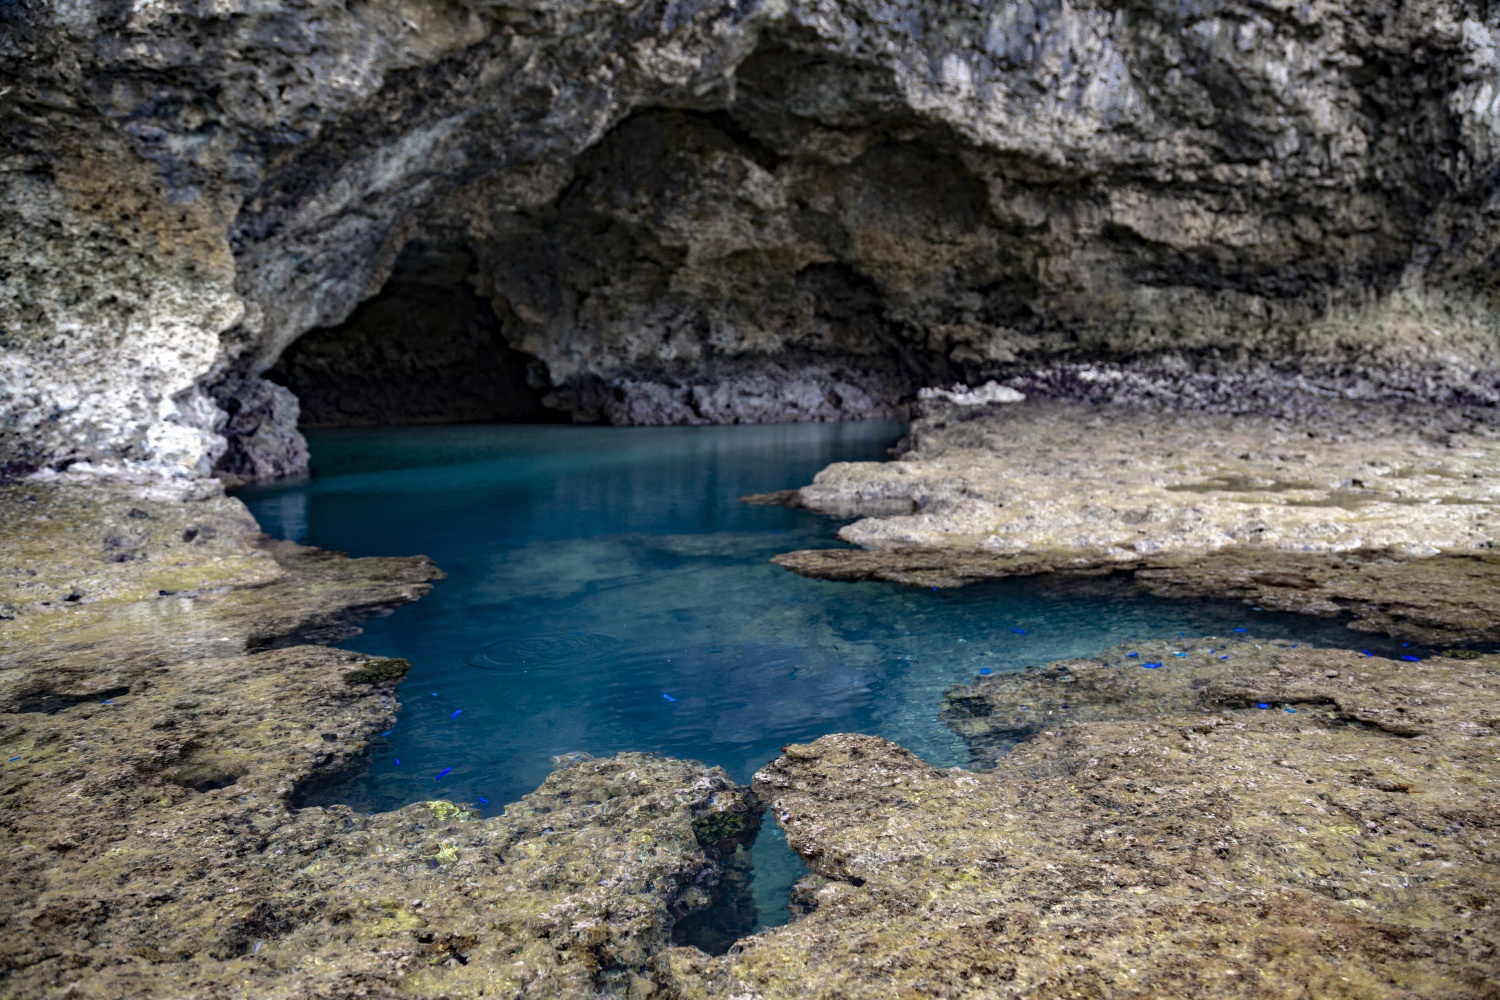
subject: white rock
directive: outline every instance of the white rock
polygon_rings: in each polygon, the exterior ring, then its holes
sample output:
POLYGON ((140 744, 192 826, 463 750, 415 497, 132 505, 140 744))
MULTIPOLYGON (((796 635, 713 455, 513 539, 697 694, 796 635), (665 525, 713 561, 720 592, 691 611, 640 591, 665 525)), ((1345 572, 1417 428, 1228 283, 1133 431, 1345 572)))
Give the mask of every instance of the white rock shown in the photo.
POLYGON ((919 400, 943 400, 957 405, 968 406, 1017 403, 1025 400, 1026 396, 1021 392, 992 380, 979 387, 971 390, 966 384, 957 383, 950 389, 931 387, 920 389, 918 393, 919 400))

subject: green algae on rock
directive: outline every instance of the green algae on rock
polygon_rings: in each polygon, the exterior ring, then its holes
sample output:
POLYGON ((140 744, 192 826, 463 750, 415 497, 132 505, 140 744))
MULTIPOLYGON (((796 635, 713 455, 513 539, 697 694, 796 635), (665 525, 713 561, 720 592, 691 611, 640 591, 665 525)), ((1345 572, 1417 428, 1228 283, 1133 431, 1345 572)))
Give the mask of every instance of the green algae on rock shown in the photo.
POLYGON ((757 774, 756 787, 822 884, 809 883, 798 900, 810 913, 790 925, 746 940, 722 959, 675 948, 660 961, 672 995, 688 997, 882 997, 911 994, 968 997, 1168 996, 1497 997, 1500 857, 1492 843, 1500 810, 1500 656, 1409 663, 1281 644, 1227 643, 1231 666, 1194 644, 1138 648, 1164 665, 1143 671, 1125 650, 1022 674, 989 676, 952 692, 950 713, 983 758, 1021 739, 994 771, 939 770, 878 738, 840 734, 794 748, 757 774))
POLYGON ((409 671, 411 665, 409 661, 401 658, 379 658, 371 660, 359 669, 343 675, 345 682, 352 684, 374 684, 401 681, 409 671))
POLYGON ((723 891, 726 856, 756 832, 761 808, 755 796, 715 768, 640 754, 569 758, 533 793, 491 820, 450 801, 419 803, 387 814, 361 815, 346 807, 297 808, 303 793, 361 767, 374 733, 392 724, 404 662, 303 643, 352 635, 355 619, 419 597, 439 573, 426 559, 356 559, 263 538, 241 506, 211 483, 128 483, 84 475, 21 480, 0 488, 0 580, 7 609, 0 636, 0 852, 6 859, 0 893, 0 995, 286 997, 649 995, 650 957, 667 944, 676 921, 711 904, 723 891))

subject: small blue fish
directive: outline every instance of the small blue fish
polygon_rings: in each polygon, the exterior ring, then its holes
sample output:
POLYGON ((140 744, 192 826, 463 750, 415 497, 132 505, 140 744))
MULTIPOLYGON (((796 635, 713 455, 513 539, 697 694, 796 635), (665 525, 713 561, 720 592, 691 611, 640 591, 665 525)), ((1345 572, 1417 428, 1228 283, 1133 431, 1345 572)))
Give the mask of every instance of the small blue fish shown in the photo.
POLYGON ((452 719, 456 719, 460 715, 463 710, 459 709, 453 712, 451 716, 452 719))
POLYGON ((1181 657, 1185 658, 1188 654, 1185 652, 1174 652, 1173 655, 1177 657, 1181 657))
POLYGON ((1402 644, 1402 648, 1406 648, 1409 647, 1410 643, 1408 642, 1402 644))
POLYGON ((932 586, 931 589, 933 591, 937 591, 939 588, 935 586, 932 586))
POLYGON ((21 759, 20 755, 9 759, 8 762, 15 762, 21 759))
POLYGON ((114 703, 113 699, 107 699, 102 702, 102 704, 108 706, 112 706, 114 703))
POLYGON ((489 805, 489 800, 485 798, 481 797, 477 800, 482 804, 489 805))
POLYGON ((390 735, 394 730, 389 730, 380 734, 382 738, 390 735))
POLYGON ((1131 652, 1127 654, 1127 658, 1135 658, 1139 656, 1138 652, 1131 652))
POLYGON ((394 759, 394 764, 399 767, 401 763, 399 759, 394 759))
POLYGON ((669 702, 675 703, 676 699, 669 694, 663 693, 662 697, 669 702))
POLYGON ((1300 644, 1298 643, 1293 643, 1290 648, 1298 648, 1300 644))
POLYGON ((1229 655, 1221 655, 1220 657, 1221 661, 1224 661, 1229 659, 1229 655))
POLYGON ((1368 650, 1362 650, 1363 654, 1367 657, 1371 657, 1374 655, 1368 650))
POLYGON ((1400 658, 1403 660, 1413 662, 1420 662, 1420 658, 1415 656, 1408 655, 1404 655, 1400 658))
POLYGON ((1257 709, 1268 709, 1272 706, 1266 703, 1257 703, 1257 709))
POLYGON ((1295 714, 1296 710, 1293 708, 1287 708, 1283 711, 1290 714, 1295 714))
POLYGON ((439 772, 435 778, 434 781, 440 780, 444 776, 451 772, 452 768, 448 767, 439 772))
POLYGON ((1015 627, 1011 627, 1010 631, 1016 634, 1026 634, 1026 630, 1021 628, 1015 627))
POLYGON ((1147 662, 1142 664, 1143 669, 1156 669, 1162 667, 1162 662, 1147 662))
POLYGON ((987 667, 982 667, 979 671, 979 675, 991 675, 993 672, 991 668, 987 667))
POLYGON ((1238 627, 1232 629, 1233 632, 1240 633, 1247 633, 1249 629, 1238 627))
POLYGON ((438 697, 438 693, 436 692, 432 692, 431 695, 433 697, 438 697))

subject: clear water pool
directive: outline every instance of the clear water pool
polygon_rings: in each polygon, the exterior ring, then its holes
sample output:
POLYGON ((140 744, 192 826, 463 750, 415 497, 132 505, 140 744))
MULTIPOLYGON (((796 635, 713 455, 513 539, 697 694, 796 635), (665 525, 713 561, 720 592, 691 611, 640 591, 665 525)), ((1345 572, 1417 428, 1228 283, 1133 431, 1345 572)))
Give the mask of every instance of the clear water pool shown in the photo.
MULTIPOLYGON (((800 486, 831 461, 882 459, 903 430, 895 423, 689 428, 607 428, 489 425, 310 432, 314 476, 305 481, 240 492, 268 533, 357 555, 427 554, 448 573, 427 598, 367 624, 349 648, 411 660, 398 724, 377 746, 369 771, 327 795, 366 811, 439 797, 500 809, 542 782, 556 754, 654 751, 722 766, 743 782, 786 743, 849 730, 882 735, 945 767, 968 762, 963 744, 936 719, 943 691, 988 667, 998 672, 1089 653, 1134 638, 1217 635, 1242 626, 1254 635, 1349 645, 1351 635, 1336 624, 1257 614, 1239 604, 1167 601, 1106 592, 1062 592, 1046 581, 1015 580, 944 591, 808 580, 768 563, 780 551, 836 544, 837 522, 806 512, 740 503, 740 495, 800 486)), ((756 908, 763 926, 784 922, 787 889, 803 868, 769 823, 754 848, 756 908)))

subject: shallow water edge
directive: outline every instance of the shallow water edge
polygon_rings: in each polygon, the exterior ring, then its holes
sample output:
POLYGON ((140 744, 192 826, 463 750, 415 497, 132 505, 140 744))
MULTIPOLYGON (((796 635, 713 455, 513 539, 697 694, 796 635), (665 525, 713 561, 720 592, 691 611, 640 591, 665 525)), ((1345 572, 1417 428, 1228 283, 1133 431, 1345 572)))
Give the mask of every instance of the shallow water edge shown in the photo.
POLYGON ((995 674, 958 695, 972 720, 1008 720, 1047 700, 1126 707, 1124 715, 1024 734, 1004 769, 984 775, 938 769, 876 738, 840 737, 790 745, 755 783, 819 879, 801 891, 810 914, 719 959, 669 944, 670 924, 711 897, 718 857, 750 803, 733 779, 661 758, 611 757, 564 767, 527 801, 492 819, 440 802, 369 816, 341 807, 292 809, 297 784, 361 754, 395 716, 391 671, 359 653, 281 642, 284 635, 347 635, 347 613, 377 612, 417 595, 434 570, 417 560, 350 560, 259 540, 231 500, 94 481, 0 488, 9 620, 1 624, 8 831, 6 990, 117 996, 256 986, 257 992, 393 995, 733 995, 747 981, 763 996, 803 996, 808 982, 829 982, 845 996, 882 995, 890 975, 864 956, 907 956, 906 974, 959 994, 1044 994, 1124 982, 1160 992, 1187 978, 1215 996, 1221 983, 1259 982, 1251 996, 1310 987, 1345 996, 1484 996, 1493 991, 1495 864, 1486 817, 1494 817, 1496 657, 1402 659, 1268 643, 1227 674, 1199 646, 1128 649, 1019 674, 995 674), (1253 946, 1245 960, 1214 943, 1224 927, 1253 946), (1131 650, 1164 667, 1126 666, 1131 650))
MULTIPOLYGON (((411 662, 398 718, 374 743, 357 776, 312 790, 299 805, 345 804, 362 812, 384 812, 438 795, 493 816, 544 781, 561 755, 652 751, 721 768, 744 784, 786 746, 842 731, 882 736, 938 766, 969 765, 975 752, 943 717, 946 690, 975 678, 1095 652, 1118 642, 1181 636, 1243 635, 1337 646, 1358 642, 1386 653, 1400 647, 1349 633, 1342 622, 1270 614, 1235 602, 1154 600, 1128 578, 1005 580, 936 591, 877 583, 832 585, 787 574, 769 561, 792 547, 836 544, 842 520, 800 510, 742 502, 742 494, 801 484, 835 462, 881 460, 906 429, 895 423, 688 428, 596 428, 487 425, 313 432, 314 477, 238 493, 266 528, 328 548, 355 551, 422 551, 436 560, 448 575, 419 605, 368 624, 349 648, 411 662)), ((755 918, 742 932, 787 923, 789 894, 807 869, 770 822, 738 867, 749 880, 719 905, 738 914, 747 893, 755 918)))

